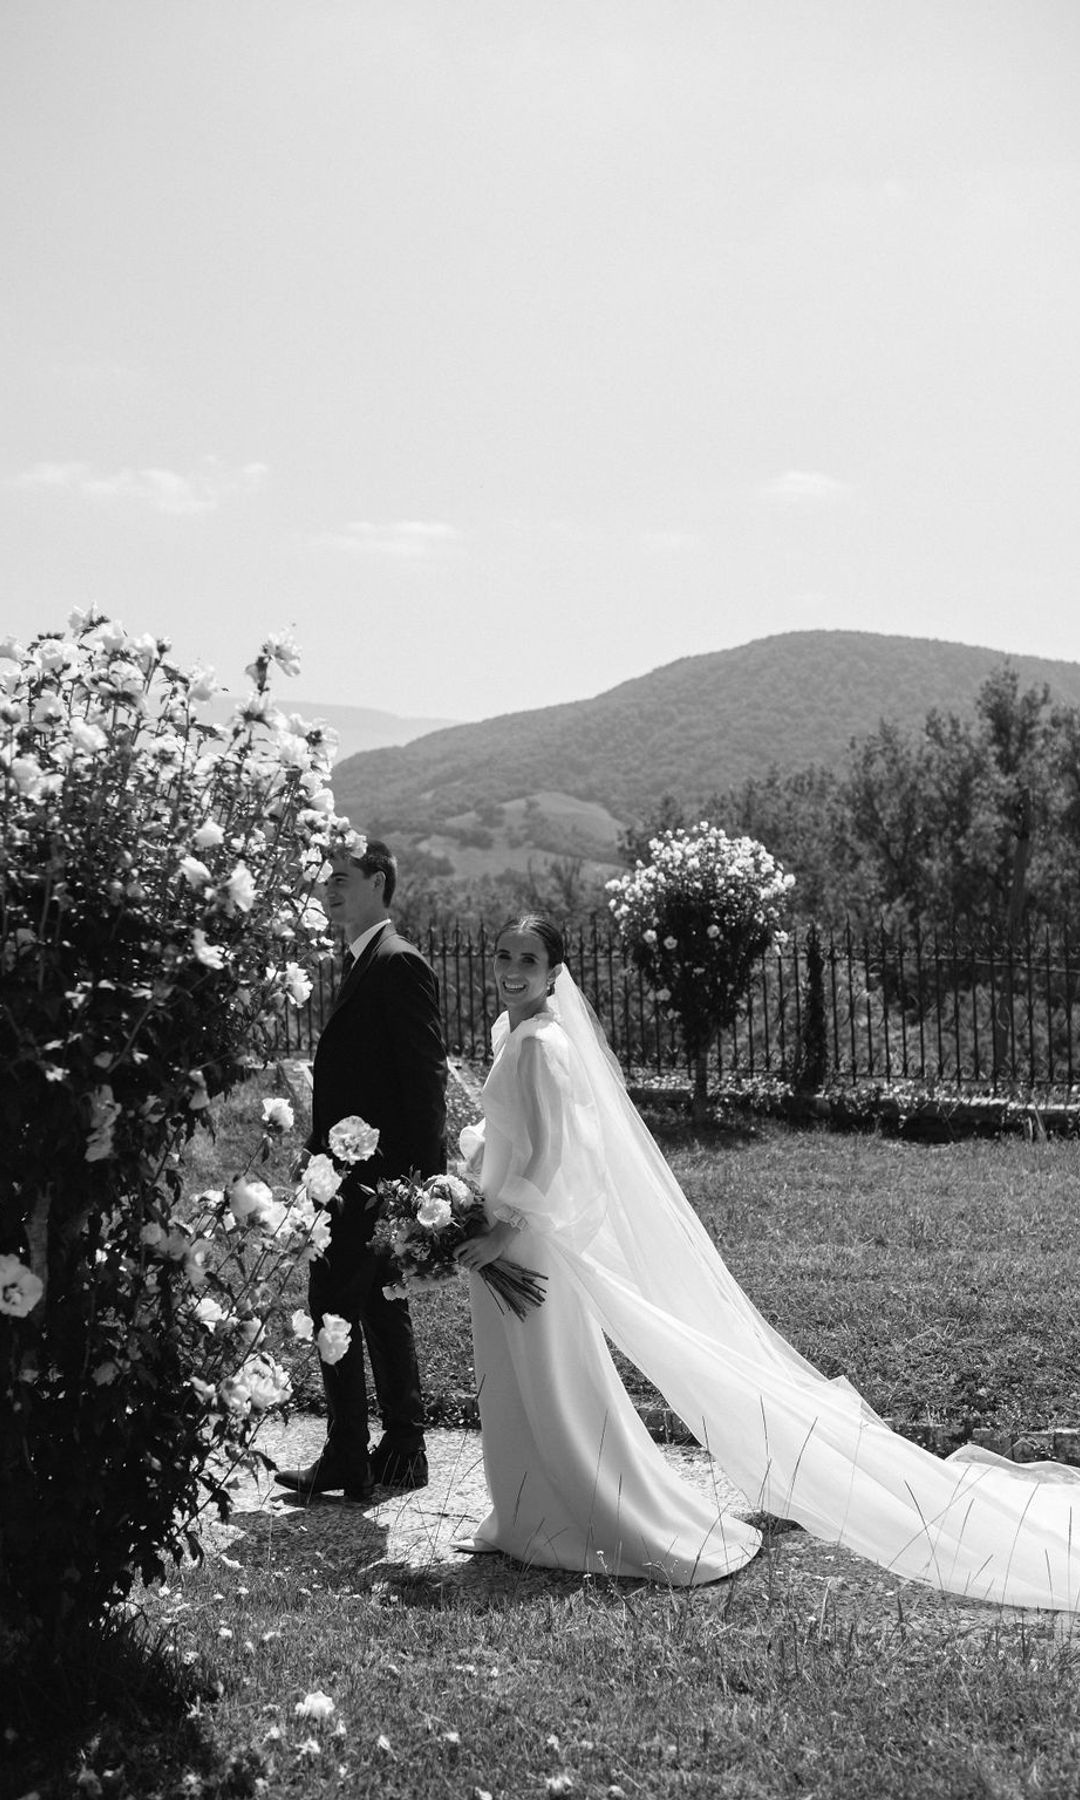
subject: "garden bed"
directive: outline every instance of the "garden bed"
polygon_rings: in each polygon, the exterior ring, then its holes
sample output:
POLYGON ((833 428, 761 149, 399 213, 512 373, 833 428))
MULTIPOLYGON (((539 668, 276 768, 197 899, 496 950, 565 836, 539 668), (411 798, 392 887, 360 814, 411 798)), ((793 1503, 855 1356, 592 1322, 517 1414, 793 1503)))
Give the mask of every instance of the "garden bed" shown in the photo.
MULTIPOLYGON (((797 1126, 822 1126, 841 1131, 877 1130, 889 1136, 931 1143, 946 1143, 973 1137, 992 1138, 1015 1134, 1031 1139, 1080 1136, 1080 1099, 1063 1096, 1045 1100, 997 1094, 929 1091, 917 1082, 858 1084, 799 1094, 789 1084, 768 1080, 723 1083, 710 1094, 710 1104, 717 1118, 741 1114, 776 1118, 797 1126)), ((644 1114, 689 1112, 693 1092, 687 1082, 659 1079, 628 1082, 629 1095, 644 1114)))

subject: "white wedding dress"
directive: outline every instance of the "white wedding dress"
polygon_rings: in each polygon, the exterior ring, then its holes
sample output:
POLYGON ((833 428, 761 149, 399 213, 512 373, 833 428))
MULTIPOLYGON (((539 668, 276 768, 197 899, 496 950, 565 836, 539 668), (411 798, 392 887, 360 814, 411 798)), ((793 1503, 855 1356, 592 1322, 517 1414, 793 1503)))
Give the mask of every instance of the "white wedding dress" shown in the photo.
POLYGON ((765 1321, 735 1282, 630 1102, 589 1007, 564 968, 547 1009, 511 1032, 504 1014, 493 1028, 494 1062, 484 1088, 484 1124, 462 1132, 461 1151, 479 1178, 490 1216, 519 1226, 511 1259, 548 1275, 547 1298, 522 1319, 501 1310, 481 1276, 470 1275, 476 1375, 491 1512, 476 1532, 476 1548, 500 1551, 524 1563, 692 1585, 728 1575, 751 1559, 761 1542, 755 1529, 678 1475, 645 1430, 612 1362, 605 1334, 659 1390, 754 1509, 793 1519, 822 1540, 843 1545, 897 1574, 972 1598, 1021 1606, 1080 1610, 1080 1471, 1053 1464, 1016 1465, 974 1447, 942 1460, 890 1431, 846 1381, 825 1379, 765 1321))

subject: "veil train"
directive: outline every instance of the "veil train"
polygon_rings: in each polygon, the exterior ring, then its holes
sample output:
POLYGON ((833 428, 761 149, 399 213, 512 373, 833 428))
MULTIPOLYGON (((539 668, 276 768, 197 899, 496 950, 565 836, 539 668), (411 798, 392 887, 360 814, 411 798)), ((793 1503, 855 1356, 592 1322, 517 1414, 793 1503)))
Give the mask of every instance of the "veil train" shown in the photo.
POLYGON ((610 1340, 634 1362, 755 1507, 794 1520, 825 1541, 844 1546, 896 1573, 969 1598, 1026 1607, 1080 1611, 1080 1471, 1053 1463, 1018 1465, 971 1445, 942 1460, 890 1430, 845 1378, 826 1379, 766 1321, 735 1281, 628 1097, 621 1073, 588 1002, 564 965, 554 983, 553 1008, 574 1050, 574 1111, 590 1139, 599 1131, 604 1190, 584 1229, 563 1238, 559 1249, 570 1277, 583 1289, 610 1340))

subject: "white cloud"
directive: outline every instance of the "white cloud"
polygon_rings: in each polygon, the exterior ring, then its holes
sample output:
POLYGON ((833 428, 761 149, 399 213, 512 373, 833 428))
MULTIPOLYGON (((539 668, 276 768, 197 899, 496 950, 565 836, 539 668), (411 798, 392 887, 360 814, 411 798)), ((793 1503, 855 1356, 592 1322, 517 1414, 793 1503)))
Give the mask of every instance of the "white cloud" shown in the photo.
POLYGON ((789 503, 834 504, 851 498, 854 491, 851 484, 818 471, 791 470, 763 484, 756 490, 758 497, 770 502, 789 503))
POLYGON ((380 525, 369 521, 353 521, 339 531, 320 534, 314 541, 318 546, 339 549, 354 553, 410 559, 422 558, 460 543, 460 532, 445 521, 401 520, 380 525))
POLYGON ((268 472, 266 464, 254 462, 229 469, 215 457, 205 457, 196 470, 185 474, 163 468, 125 468, 101 473, 85 462, 40 462, 10 479, 7 485, 26 490, 47 490, 70 493, 105 503, 132 501, 170 515, 188 515, 214 511, 227 499, 252 492, 261 486, 268 472))

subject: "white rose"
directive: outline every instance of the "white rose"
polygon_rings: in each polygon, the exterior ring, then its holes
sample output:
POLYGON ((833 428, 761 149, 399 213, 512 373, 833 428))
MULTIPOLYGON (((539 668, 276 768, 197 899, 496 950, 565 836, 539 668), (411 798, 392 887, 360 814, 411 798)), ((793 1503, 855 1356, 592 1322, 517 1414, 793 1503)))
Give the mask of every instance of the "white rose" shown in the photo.
POLYGON ((11 759, 8 765, 8 772, 20 794, 26 798, 35 801, 41 798, 43 793, 44 772, 36 759, 30 756, 18 756, 11 759))
POLYGON ((429 1230, 438 1230, 449 1224, 453 1216, 450 1202, 439 1194, 428 1194, 424 1196, 417 1208, 416 1213, 417 1222, 429 1230))
POLYGON ((311 994, 313 985, 309 975, 295 962, 288 962, 285 968, 283 980, 288 999, 293 1006, 299 1007, 306 1003, 311 994))
POLYGON ((290 1395, 292 1384, 289 1376, 273 1358, 265 1353, 260 1353, 246 1361, 238 1373, 238 1378, 246 1391, 252 1405, 256 1410, 264 1411, 284 1401, 290 1395))
POLYGON ((323 1720, 331 1716, 335 1710, 335 1702, 321 1690, 315 1690, 294 1706, 297 1716, 323 1720))
POLYGON ((32 722, 39 725, 52 725, 57 723, 64 717, 64 708, 57 695, 51 692, 47 692, 39 696, 34 705, 32 715, 32 722))
POLYGON ((254 1220, 257 1227, 269 1236, 275 1236, 287 1222, 288 1208, 282 1201, 272 1200, 269 1205, 259 1210, 254 1220))
POLYGON ((238 1221, 258 1217, 274 1206, 272 1191, 265 1183, 238 1178, 229 1190, 229 1209, 238 1221))
POLYGON ((216 821, 208 819, 192 833, 192 841, 197 848, 203 849, 216 847, 222 844, 224 840, 224 832, 222 828, 216 821))
POLYGON ((179 871, 193 888, 204 888, 211 883, 212 878, 209 870, 203 862, 189 854, 181 858, 179 865, 179 871))
POLYGON ((192 939, 193 953, 197 961, 212 969, 222 969, 226 961, 226 950, 221 946, 211 944, 207 939, 205 932, 197 927, 193 930, 192 939))
POLYGON ((184 1271, 193 1286, 201 1286, 206 1279, 205 1260, 212 1247, 207 1240, 198 1240, 187 1245, 182 1256, 184 1271))
POLYGON ((297 677, 301 671, 298 647, 290 631, 269 635, 264 645, 264 650, 278 665, 288 677, 297 677))
POLYGON ((263 1125, 268 1130, 275 1132, 285 1132, 293 1129, 295 1121, 293 1108, 288 1100, 279 1097, 264 1100, 262 1104, 263 1125))
POLYGON ((323 1318, 323 1324, 317 1336, 317 1344, 322 1360, 328 1364, 335 1364, 345 1356, 349 1348, 351 1336, 351 1327, 345 1319, 332 1313, 326 1313, 323 1318))
POLYGON ((380 1137, 378 1128, 373 1127, 357 1115, 352 1115, 338 1122, 329 1132, 328 1139, 330 1150, 337 1159, 351 1163, 368 1160, 374 1153, 380 1137))
POLYGON ((24 1317, 38 1304, 44 1292, 44 1286, 39 1277, 12 1255, 0 1255, 0 1312, 15 1317, 24 1317))
POLYGON ((313 1340, 314 1329, 313 1320, 307 1312, 301 1308, 294 1311, 290 1318, 290 1325, 294 1336, 298 1341, 309 1342, 313 1340))
POLYGON ((236 867, 226 883, 226 889, 229 901, 232 906, 243 912, 250 911, 256 899, 256 885, 250 870, 241 862, 236 867))
POLYGON ((90 753, 96 753, 106 749, 108 741, 107 736, 99 725, 84 719, 73 719, 70 729, 72 739, 78 749, 90 753))
POLYGON ((303 1185, 314 1201, 325 1204, 338 1192, 342 1182, 342 1176, 336 1171, 330 1158, 323 1154, 317 1154, 310 1159, 304 1172, 303 1185))

